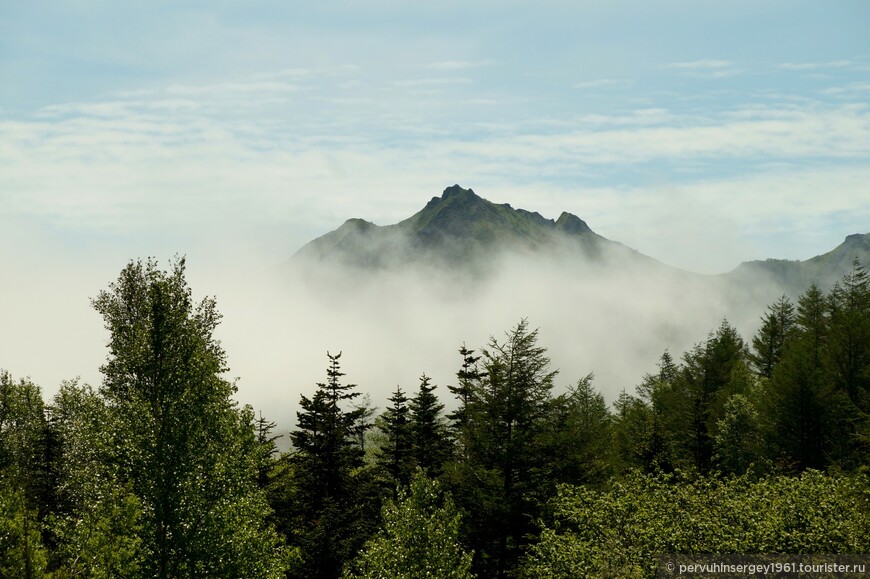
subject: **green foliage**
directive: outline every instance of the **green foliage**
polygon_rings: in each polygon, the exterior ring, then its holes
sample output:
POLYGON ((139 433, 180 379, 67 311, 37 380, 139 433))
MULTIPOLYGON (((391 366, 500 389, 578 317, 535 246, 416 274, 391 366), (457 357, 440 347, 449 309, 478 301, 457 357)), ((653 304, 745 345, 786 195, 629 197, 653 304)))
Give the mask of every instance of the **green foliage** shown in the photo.
MULTIPOLYGON (((343 378, 338 355, 328 354, 327 378, 309 398, 303 395, 291 452, 279 456, 273 423, 234 402, 235 385, 225 380, 226 355, 213 336, 221 317, 212 298, 194 304, 181 259, 164 272, 153 261, 131 263, 93 303, 109 331, 109 353, 100 390, 66 381, 48 407, 36 385, 0 371, 0 577, 198 577, 469 577, 472 567, 483 576, 581 577, 586 576, 640 577, 652 574, 659 553, 858 553, 870 550, 870 277, 859 263, 827 294, 812 285, 793 306, 784 296, 768 308, 750 351, 727 320, 675 363, 667 350, 631 396, 623 391, 610 411, 588 375, 556 397, 547 352, 525 320, 476 353, 464 346, 455 388, 458 407, 444 419, 435 388, 425 373, 412 400, 398 387, 371 438, 367 437, 375 409, 343 378), (440 489, 436 477, 449 488, 456 505, 440 489)), ((474 200, 464 191, 454 190, 455 201, 474 200)))
POLYGON ((51 518, 50 528, 56 547, 53 555, 56 577, 134 577, 138 575, 145 557, 142 538, 142 503, 129 486, 120 482, 113 450, 114 414, 110 412, 103 399, 88 386, 81 386, 74 382, 65 382, 52 403, 52 426, 57 434, 60 446, 58 486, 59 509, 51 518))
POLYGON ((633 474, 606 491, 596 491, 580 486, 563 485, 553 500, 554 520, 542 529, 539 541, 529 549, 520 575, 531 578, 636 577, 655 577, 658 554, 727 553, 809 553, 848 554, 865 553, 870 547, 870 483, 866 474, 838 478, 809 470, 799 478, 779 476, 752 482, 749 478, 680 480, 678 476, 633 474))
POLYGON ((410 410, 411 414, 410 427, 412 446, 412 455, 417 466, 422 469, 427 476, 434 477, 440 474, 444 462, 450 457, 451 447, 446 426, 441 415, 444 407, 434 393, 436 387, 430 383, 430 378, 425 373, 421 376, 418 392, 410 401, 410 410))
POLYGON ((298 428, 290 434, 295 448, 289 459, 293 467, 286 492, 293 499, 284 503, 282 528, 291 545, 298 547, 302 562, 295 575, 301 577, 338 577, 343 565, 364 542, 376 525, 376 514, 380 506, 380 487, 372 469, 364 467, 361 445, 362 420, 367 411, 365 407, 342 408, 359 395, 354 384, 343 384, 339 360, 341 354, 328 354, 327 383, 319 383, 312 398, 302 397, 300 405, 303 409, 297 413, 298 428))
POLYGON ((795 466, 799 470, 807 468, 823 468, 826 462, 824 448, 824 432, 825 424, 823 395, 825 380, 825 352, 829 327, 824 295, 816 286, 812 286, 799 298, 795 327, 791 338, 786 344, 781 362, 775 367, 770 381, 766 384, 764 400, 761 410, 769 427, 769 438, 772 457, 787 467, 795 466))
POLYGON ((481 379, 482 375, 478 365, 481 356, 474 356, 474 350, 469 349, 463 344, 459 351, 463 359, 461 367, 457 374, 457 386, 448 386, 448 390, 454 395, 458 402, 458 407, 447 415, 453 432, 460 432, 467 426, 469 418, 469 407, 475 403, 475 391, 474 384, 481 379))
POLYGON ((48 426, 44 403, 38 386, 25 379, 15 381, 6 371, 0 371, 0 496, 0 517, 3 527, 0 533, 0 576, 41 577, 46 565, 46 552, 42 544, 42 522, 47 508, 53 501, 49 477, 50 466, 47 451, 48 426))
POLYGON ((378 463, 385 468, 390 480, 391 486, 407 486, 413 471, 412 442, 412 433, 409 413, 408 400, 401 388, 397 385, 396 390, 389 399, 391 404, 380 417, 381 429, 385 436, 379 450, 378 463))
POLYGON ((171 271, 160 271, 154 261, 129 263, 117 281, 92 302, 110 334, 108 360, 102 368, 104 382, 100 392, 109 407, 114 429, 111 447, 121 487, 128 485, 142 503, 142 547, 147 554, 141 573, 158 577, 229 576, 270 577, 280 574, 284 565, 277 535, 264 523, 270 509, 257 485, 257 444, 253 430, 253 411, 238 408, 232 397, 236 387, 222 378, 226 368, 226 355, 213 335, 221 317, 212 298, 194 305, 185 277, 185 264, 182 258, 173 264, 171 271))
POLYGON ((717 423, 716 432, 714 436, 715 461, 722 472, 730 474, 742 474, 748 471, 751 466, 759 462, 762 458, 761 429, 758 412, 750 400, 742 394, 735 394, 726 401, 722 417, 717 423))
POLYGON ((862 436, 867 430, 870 419, 870 276, 856 259, 853 263, 852 269, 831 291, 828 297, 830 328, 827 345, 827 359, 830 378, 828 389, 831 411, 830 433, 836 442, 830 449, 832 460, 838 464, 851 468, 867 463, 870 458, 870 445, 862 436))
POLYGON ((650 405, 640 398, 632 396, 622 390, 613 405, 614 409, 611 432, 612 442, 612 469, 616 472, 622 472, 637 468, 651 468, 659 465, 663 454, 661 450, 654 452, 657 426, 661 429, 661 421, 655 407, 650 405))
POLYGON ((110 579, 116 577, 139 577, 144 563, 144 554, 142 548, 142 508, 140 500, 128 489, 118 486, 105 486, 105 491, 95 502, 83 506, 76 512, 64 517, 57 517, 52 520, 52 533, 57 546, 53 555, 57 569, 52 576, 56 579, 78 577, 87 577, 97 579, 110 579))
POLYGON ((673 447, 673 433, 666 428, 668 415, 674 413, 673 402, 674 404, 675 385, 679 376, 679 370, 667 349, 660 357, 658 373, 646 374, 637 389, 638 396, 644 405, 646 424, 643 437, 639 437, 641 461, 639 465, 648 471, 659 470, 671 470, 675 461, 673 447))
POLYGON ((479 552, 478 566, 492 573, 501 573, 510 567, 531 528, 531 520, 549 491, 547 473, 551 455, 547 448, 552 442, 548 425, 554 403, 551 394, 555 372, 550 370, 546 349, 537 344, 537 330, 529 331, 527 321, 523 320, 507 334, 504 344, 492 338, 488 347, 482 351, 482 372, 470 385, 472 389, 465 426, 458 435, 464 453, 448 473, 454 494, 462 507, 469 513, 469 533, 473 547, 479 552))
POLYGON ((34 579, 46 576, 48 553, 42 543, 40 528, 35 512, 27 507, 24 491, 14 486, 4 477, 0 477, 0 577, 19 577, 25 579, 34 579))
POLYGON ((361 466, 363 453, 358 440, 357 424, 363 412, 361 409, 348 410, 342 409, 342 403, 351 401, 360 394, 354 391, 355 384, 341 384, 340 354, 334 355, 328 354, 327 383, 318 383, 314 396, 310 399, 302 395, 300 405, 302 410, 297 413, 298 429, 291 433, 291 439, 297 452, 293 460, 303 465, 317 483, 318 489, 312 489, 312 506, 316 511, 325 499, 345 495, 345 487, 350 471, 361 466))
POLYGON ((791 301, 784 294, 778 301, 768 307, 768 311, 762 318, 762 326, 752 340, 753 351, 749 354, 750 360, 758 373, 767 378, 771 377, 774 369, 782 359, 786 343, 790 337, 795 321, 795 309, 791 301))
POLYGON ((813 285, 799 299, 794 329, 785 343, 782 360, 775 368, 766 389, 762 413, 770 427, 768 435, 769 445, 783 466, 797 470, 809 468, 825 468, 831 465, 850 470, 870 462, 870 313, 870 277, 856 259, 851 270, 827 295, 813 285))
POLYGON ((663 410, 666 431, 673 444, 675 466, 693 468, 703 473, 709 472, 713 465, 714 444, 713 439, 718 421, 722 418, 725 404, 731 395, 744 393, 750 386, 746 369, 748 352, 742 339, 728 321, 724 320, 717 331, 709 336, 705 343, 696 345, 693 349, 684 355, 684 361, 673 384, 669 389, 663 410))
POLYGON ((428 479, 419 471, 411 482, 409 490, 400 489, 397 501, 387 501, 382 511, 383 524, 377 534, 370 540, 345 572, 345 579, 389 578, 393 579, 415 579, 425 577, 452 579, 471 579, 472 554, 465 551, 459 543, 460 515, 449 496, 444 495, 436 482, 428 479))
POLYGON ((611 417, 603 396, 596 391, 592 383, 594 375, 590 374, 581 379, 565 393, 554 400, 552 416, 549 421, 551 430, 552 442, 548 444, 551 455, 551 463, 547 470, 554 481, 590 484, 602 483, 610 473, 609 457, 611 440, 611 417))

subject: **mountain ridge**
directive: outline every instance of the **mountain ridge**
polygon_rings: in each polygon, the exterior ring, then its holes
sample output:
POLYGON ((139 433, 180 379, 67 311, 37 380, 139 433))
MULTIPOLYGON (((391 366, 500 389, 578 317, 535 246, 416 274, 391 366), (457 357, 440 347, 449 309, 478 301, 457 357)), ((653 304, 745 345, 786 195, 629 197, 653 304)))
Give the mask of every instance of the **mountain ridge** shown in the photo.
POLYGON ((395 224, 383 226, 358 218, 349 219, 337 229, 309 242, 294 255, 294 259, 311 258, 367 268, 401 266, 411 262, 458 266, 479 269, 495 254, 510 250, 523 252, 554 251, 580 252, 588 259, 600 259, 605 251, 629 254, 633 259, 654 260, 597 234, 579 217, 567 212, 561 213, 558 219, 547 219, 539 213, 512 207, 509 203, 496 204, 457 184, 446 188, 440 197, 434 197, 417 213, 395 224))
POLYGON ((718 278, 736 286, 757 286, 762 283, 778 285, 783 293, 795 298, 813 283, 826 290, 850 270, 855 257, 864 264, 870 264, 870 234, 850 234, 835 249, 805 260, 766 259, 743 262, 731 271, 712 276, 703 276, 666 265, 618 242, 595 233, 584 220, 570 212, 562 212, 557 219, 549 219, 536 212, 492 202, 479 196, 471 189, 455 184, 445 189, 441 196, 433 196, 420 211, 395 224, 380 226, 361 218, 349 218, 339 228, 313 240, 298 250, 291 259, 292 262, 313 261, 318 264, 331 263, 356 270, 378 270, 422 264, 479 274, 495 269, 499 255, 512 251, 530 255, 568 258, 568 264, 586 262, 615 264, 624 267, 641 264, 683 275, 718 278))
POLYGON ((803 260, 792 260, 771 258, 741 262, 734 270, 723 275, 735 282, 753 278, 764 277, 768 280, 790 290, 796 296, 794 289, 803 288, 796 293, 802 293, 803 289, 814 284, 827 291, 840 279, 849 272, 855 259, 865 266, 870 265, 870 233, 857 233, 847 235, 842 243, 828 252, 803 260))

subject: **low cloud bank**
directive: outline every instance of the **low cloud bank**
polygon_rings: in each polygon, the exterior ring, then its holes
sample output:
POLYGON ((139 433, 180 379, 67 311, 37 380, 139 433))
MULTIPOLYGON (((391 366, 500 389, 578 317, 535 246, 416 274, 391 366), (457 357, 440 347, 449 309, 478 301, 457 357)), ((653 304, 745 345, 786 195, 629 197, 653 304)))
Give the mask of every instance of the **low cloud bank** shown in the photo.
POLYGON ((601 263, 526 255, 502 255, 491 276, 470 280, 458 272, 424 266, 366 274, 320 265, 316 273, 302 268, 250 284, 236 285, 216 281, 219 304, 225 316, 219 333, 229 354, 233 376, 240 376, 239 399, 260 409, 285 432, 294 425, 300 394, 311 395, 317 382, 325 382, 326 352, 340 352, 346 382, 355 383, 381 410, 396 384, 413 393, 424 371, 439 387, 438 394, 449 407, 454 404, 445 385, 454 384, 461 360, 457 352, 462 343, 479 351, 492 337, 499 341, 521 318, 527 318, 531 328, 539 328, 539 344, 547 348, 554 369, 558 369, 557 388, 563 388, 594 371, 596 387, 612 402, 623 388, 632 393, 645 372, 652 372, 664 349, 679 357, 727 318, 749 341, 767 304, 780 294, 773 285, 735 292, 718 277, 689 274, 647 263, 623 268, 601 263))
MULTIPOLYGON (((594 371, 596 387, 612 402, 623 388, 631 392, 667 348, 676 357, 707 336, 726 316, 748 341, 755 331, 765 307, 779 295, 778 288, 764 284, 737 290, 725 287, 720 277, 688 274, 649 263, 618 267, 606 259, 597 265, 565 255, 553 259, 532 255, 501 255, 484 278, 470 279, 461 272, 422 266, 362 275, 322 266, 317 280, 304 269, 287 270, 246 259, 244 250, 223 260, 207 260, 195 254, 188 257, 188 279, 196 299, 213 294, 224 317, 216 333, 228 355, 231 378, 239 377, 237 400, 253 406, 286 433, 294 426, 300 395, 312 395, 316 383, 325 381, 326 352, 344 352, 341 361, 346 381, 357 384, 381 410, 396 384, 413 393, 424 371, 439 387, 437 393, 448 407, 454 403, 445 385, 454 384, 461 361, 457 351, 463 343, 479 351, 493 337, 499 341, 522 317, 539 330, 539 344, 547 348, 561 389, 594 371)), ((115 279, 126 261, 104 257, 88 268, 60 259, 42 261, 39 267, 12 263, 19 275, 1 288, 3 334, 0 338, 0 365, 17 377, 29 376, 42 387, 47 400, 57 391, 61 380, 77 377, 98 386, 108 338, 98 314, 91 309, 88 301, 115 279)))

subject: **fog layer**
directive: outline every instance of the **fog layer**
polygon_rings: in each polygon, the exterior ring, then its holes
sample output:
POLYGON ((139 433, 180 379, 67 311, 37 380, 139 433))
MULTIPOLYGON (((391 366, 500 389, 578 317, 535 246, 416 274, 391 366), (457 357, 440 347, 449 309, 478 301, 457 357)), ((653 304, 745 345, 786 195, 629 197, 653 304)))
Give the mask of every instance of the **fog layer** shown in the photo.
MULTIPOLYGON (((215 295, 223 319, 216 333, 227 352, 231 378, 239 377, 237 400, 255 407, 286 432, 294 426, 300 395, 311 395, 317 382, 325 381, 326 353, 341 351, 346 381, 354 383, 381 409, 396 384, 413 393, 424 371, 439 387, 438 394, 449 407, 453 402, 445 386, 453 383, 461 361, 457 351, 463 343, 479 351, 493 337, 499 341, 522 317, 539 330, 539 344, 547 348, 560 389, 594 371, 596 387, 612 402, 623 388, 631 392, 646 372, 651 372, 665 348, 678 357, 727 318, 749 340, 767 304, 779 296, 779 289, 762 283, 740 288, 726 287, 720 278, 687 274, 648 262, 605 259, 594 264, 568 254, 545 258, 535 254, 510 254, 494 258, 487 276, 470 278, 462 271, 421 266, 389 269, 366 275, 347 267, 320 266, 318 277, 308 270, 258 262, 240 251, 220 260, 208 260, 196 252, 188 256, 188 277, 195 299, 215 295)), ((76 377, 98 386, 108 338, 99 315, 90 308, 89 300, 116 279, 126 260, 104 256, 88 269, 46 256, 39 267, 13 263, 21 278, 5 280, 0 297, 5 304, 0 321, 5 330, 0 337, 0 365, 17 377, 31 376, 50 399, 62 380, 76 377)), ((168 259, 161 255, 160 267, 168 267, 168 259)))
POLYGON ((293 425, 300 395, 311 395, 317 382, 325 382, 326 352, 340 352, 345 381, 358 384, 361 392, 370 394, 372 403, 381 408, 396 385, 414 393, 423 372, 431 377, 448 408, 453 403, 445 386, 454 383, 461 361, 457 351, 463 343, 478 351, 492 339, 500 340, 522 317, 539 330, 539 344, 547 348, 560 390, 593 371, 597 388, 612 402, 622 389, 632 392, 645 372, 654 371, 658 358, 666 348, 677 357, 727 319, 749 340, 766 305, 778 296, 778 288, 762 285, 743 292, 725 286, 721 278, 694 275, 649 263, 605 260, 595 263, 562 255, 553 258, 527 254, 502 254, 488 277, 470 279, 462 272, 422 266, 363 273, 344 264, 335 268, 319 263, 316 274, 309 269, 295 268, 249 284, 235 285, 215 280, 219 303, 226 315, 220 331, 235 376, 241 376, 239 398, 259 409, 286 430, 293 425))

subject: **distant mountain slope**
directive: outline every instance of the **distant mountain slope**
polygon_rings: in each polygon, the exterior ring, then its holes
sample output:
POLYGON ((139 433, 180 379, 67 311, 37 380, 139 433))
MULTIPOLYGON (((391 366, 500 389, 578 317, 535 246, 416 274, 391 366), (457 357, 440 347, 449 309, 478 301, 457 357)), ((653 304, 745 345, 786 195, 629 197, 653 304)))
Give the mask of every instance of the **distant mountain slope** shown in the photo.
POLYGON ((804 261, 773 259, 745 262, 731 272, 712 276, 694 274, 670 267, 596 233, 579 217, 563 211, 557 220, 547 219, 538 213, 490 202, 468 189, 455 185, 445 189, 441 197, 434 197, 419 212, 396 224, 381 226, 359 218, 350 219, 338 228, 306 244, 290 259, 293 264, 335 265, 333 272, 360 273, 418 265, 444 268, 458 275, 489 273, 499 266, 499 257, 509 253, 544 258, 560 258, 562 266, 573 268, 588 264, 608 265, 632 273, 640 280, 645 275, 657 272, 682 282, 699 281, 724 290, 736 300, 751 294, 763 303, 771 301, 783 293, 796 298, 813 282, 826 290, 850 271, 855 257, 870 267, 870 234, 849 235, 841 245, 829 252, 804 261))
POLYGON ((606 254, 653 264, 657 262, 632 250, 617 242, 611 241, 595 233, 577 216, 564 212, 555 220, 545 218, 538 213, 513 208, 508 204, 496 204, 480 197, 471 190, 455 185, 446 189, 440 197, 433 197, 420 212, 394 225, 379 226, 361 219, 350 219, 337 229, 308 243, 294 255, 294 260, 311 260, 370 268, 392 267, 412 263, 461 267, 478 271, 501 252, 509 251, 530 253, 544 251, 555 254, 578 254, 588 259, 600 261, 606 254))
POLYGON ((854 234, 846 237, 844 242, 831 251, 803 261, 795 260, 772 259, 744 262, 731 272, 725 274, 725 278, 735 283, 757 283, 765 281, 779 285, 785 293, 794 297, 802 293, 810 284, 814 283, 824 290, 828 290, 845 275, 851 271, 853 262, 856 257, 865 267, 870 267, 870 234, 854 234))

